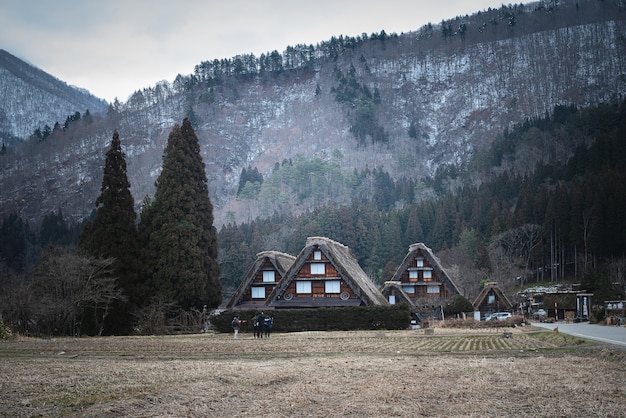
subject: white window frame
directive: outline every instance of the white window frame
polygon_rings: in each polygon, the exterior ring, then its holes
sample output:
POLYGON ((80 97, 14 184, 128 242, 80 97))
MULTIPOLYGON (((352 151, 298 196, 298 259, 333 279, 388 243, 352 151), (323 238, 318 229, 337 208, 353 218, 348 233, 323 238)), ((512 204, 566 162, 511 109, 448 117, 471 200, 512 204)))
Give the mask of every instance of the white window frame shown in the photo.
POLYGON ((412 285, 405 286, 407 285, 403 286, 402 285, 403 290, 408 294, 414 294, 415 292, 415 287, 416 286, 412 285))
POLYGON ((423 273, 423 278, 426 279, 432 279, 432 270, 424 270, 423 273))
POLYGON ((311 263, 310 266, 310 270, 312 275, 324 275, 325 273, 325 263, 311 263))
POLYGON ((308 294, 312 293, 312 290, 311 281, 296 281, 296 293, 301 294, 308 294))
POLYGON ((389 304, 391 305, 395 305, 396 301, 396 299, 395 295, 391 295, 391 293, 388 298, 389 304))
POLYGON ((340 293, 341 283, 340 285, 340 280, 326 280, 325 283, 325 293, 330 294, 336 294, 340 293))
POLYGON ((263 282, 266 283, 274 283, 275 281, 275 271, 271 270, 266 270, 268 271, 263 271, 263 282))
POLYGON ((427 294, 440 294, 440 286, 438 285, 428 285, 427 288, 427 294))
POLYGON ((424 259, 422 258, 418 258, 416 261, 417 268, 418 267, 424 267, 424 259))
POLYGON ((318 250, 317 250, 312 254, 314 255, 313 259, 316 260, 322 260, 322 252, 318 250))
POLYGON ((264 299, 266 298, 265 287, 251 287, 251 297, 254 299, 264 299))
POLYGON ((418 271, 416 270, 409 270, 409 279, 417 279, 418 277, 418 271))

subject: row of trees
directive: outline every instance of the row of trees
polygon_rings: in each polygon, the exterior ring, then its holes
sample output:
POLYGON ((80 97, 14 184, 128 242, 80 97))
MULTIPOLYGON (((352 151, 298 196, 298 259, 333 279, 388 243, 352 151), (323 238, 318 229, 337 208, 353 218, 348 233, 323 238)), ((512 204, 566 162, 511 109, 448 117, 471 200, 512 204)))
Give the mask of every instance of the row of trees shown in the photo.
POLYGON ((83 116, 78 110, 73 114, 67 116, 63 126, 57 121, 52 128, 46 123, 43 128, 39 127, 35 129, 31 137, 38 140, 44 140, 53 134, 62 130, 67 130, 72 124, 81 120, 81 119, 87 123, 92 123, 92 117, 88 108, 83 116))
MULTIPOLYGON (((54 334, 153 332, 159 325, 155 321, 165 322, 170 309, 197 313, 194 325, 199 327, 199 317, 203 306, 214 308, 221 303, 221 288, 217 258, 217 232, 213 224, 213 209, 209 197, 207 180, 197 137, 189 121, 185 119, 181 125, 175 125, 170 134, 163 158, 163 169, 157 181, 154 201, 146 201, 138 225, 128 179, 125 158, 117 130, 106 155, 101 191, 96 201, 96 210, 91 220, 86 223, 78 240, 77 251, 61 250, 51 247, 37 263, 32 273, 24 272, 24 278, 19 279, 14 272, 7 276, 15 279, 2 281, 2 316, 4 321, 20 332, 38 332, 54 334)), ((41 230, 42 242, 54 243, 50 237, 61 235, 58 217, 53 217, 41 230)), ((14 229, 20 226, 19 217, 2 223, 14 229)), ((3 247, 3 257, 8 256, 3 247)))
MULTIPOLYGON (((282 53, 276 50, 256 56, 252 54, 243 54, 228 58, 206 60, 195 66, 193 73, 189 75, 178 75, 172 85, 174 91, 180 93, 189 91, 200 86, 204 89, 224 84, 229 77, 273 77, 287 71, 312 71, 317 61, 324 60, 336 61, 345 53, 355 53, 360 54, 360 50, 383 44, 382 51, 403 48, 430 50, 444 46, 455 48, 458 44, 452 40, 459 39, 464 43, 487 42, 511 36, 513 29, 517 36, 534 32, 539 28, 544 29, 595 21, 624 13, 620 2, 576 2, 575 7, 560 7, 557 2, 546 6, 540 1, 533 11, 521 4, 503 5, 499 8, 478 12, 471 16, 460 16, 435 24, 429 23, 413 33, 402 37, 394 33, 389 34, 382 30, 378 33, 364 33, 358 36, 334 36, 315 45, 300 44, 287 47, 282 53), (433 36, 436 30, 440 31, 440 36, 433 36)), ((138 108, 155 103, 151 98, 160 96, 170 87, 159 84, 154 88, 138 91, 130 97, 126 106, 130 108, 138 108)))

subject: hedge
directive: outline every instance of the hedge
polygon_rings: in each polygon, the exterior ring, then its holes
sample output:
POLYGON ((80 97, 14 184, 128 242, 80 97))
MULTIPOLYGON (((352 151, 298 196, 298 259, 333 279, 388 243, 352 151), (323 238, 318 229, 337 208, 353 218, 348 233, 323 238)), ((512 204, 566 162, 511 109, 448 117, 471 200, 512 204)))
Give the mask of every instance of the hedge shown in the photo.
MULTIPOLYGON (((407 305, 394 305, 389 307, 385 306, 326 308, 302 309, 285 309, 264 311, 265 315, 273 318, 272 332, 328 331, 371 330, 383 329, 387 330, 408 328, 411 319, 410 312, 407 305)), ((213 329, 219 332, 232 332, 231 322, 234 316, 238 315, 241 320, 246 321, 242 324, 241 332, 252 332, 253 319, 261 310, 225 310, 211 317, 210 321, 213 329)))

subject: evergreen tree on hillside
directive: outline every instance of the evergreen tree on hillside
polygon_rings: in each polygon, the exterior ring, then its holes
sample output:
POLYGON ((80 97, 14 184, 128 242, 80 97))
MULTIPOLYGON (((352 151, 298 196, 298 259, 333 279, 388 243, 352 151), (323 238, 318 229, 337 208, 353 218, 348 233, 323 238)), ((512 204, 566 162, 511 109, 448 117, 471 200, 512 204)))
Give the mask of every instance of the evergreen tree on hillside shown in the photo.
POLYGON ((221 287, 219 276, 217 233, 213 223, 213 209, 209 196, 205 166, 202 160, 198 139, 189 120, 184 119, 182 126, 175 125, 169 136, 168 141, 163 157, 163 169, 157 180, 154 201, 142 214, 140 226, 141 235, 146 248, 146 266, 149 270, 148 286, 152 296, 175 302, 183 309, 200 308, 205 304, 211 307, 217 307, 221 302, 221 287))
POLYGON ((61 208, 59 208, 57 213, 51 211, 48 215, 44 216, 40 230, 39 236, 41 245, 44 247, 48 245, 68 245, 70 238, 70 231, 66 222, 65 221, 61 208))
POLYGON ((113 266, 120 287, 124 290, 125 296, 129 298, 130 305, 117 306, 115 312, 110 319, 114 332, 124 332, 129 330, 128 314, 139 302, 142 295, 137 283, 138 263, 138 248, 137 231, 135 223, 136 215, 134 208, 134 203, 130 190, 130 183, 127 176, 125 156, 121 149, 121 144, 117 130, 115 131, 112 140, 110 148, 106 154, 105 166, 100 194, 95 203, 97 208, 95 218, 86 224, 79 239, 79 248, 89 256, 100 258, 111 258, 116 259, 113 266))

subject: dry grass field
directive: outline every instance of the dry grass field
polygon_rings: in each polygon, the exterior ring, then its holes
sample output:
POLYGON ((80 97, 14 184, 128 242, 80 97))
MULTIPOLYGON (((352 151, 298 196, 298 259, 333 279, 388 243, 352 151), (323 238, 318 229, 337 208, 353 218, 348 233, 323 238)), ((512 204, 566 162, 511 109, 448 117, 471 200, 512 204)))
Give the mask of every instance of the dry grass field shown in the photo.
POLYGON ((513 329, 511 338, 504 338, 502 329, 462 330, 436 328, 432 336, 423 331, 306 332, 274 335, 268 339, 254 339, 247 333, 234 340, 232 334, 211 334, 176 336, 30 339, 22 338, 0 342, 0 416, 113 416, 153 417, 160 416, 210 417, 317 417, 350 416, 361 417, 420 416, 473 417, 532 416, 536 417, 575 416, 613 417, 626 416, 626 352, 560 334, 525 327, 513 329))

